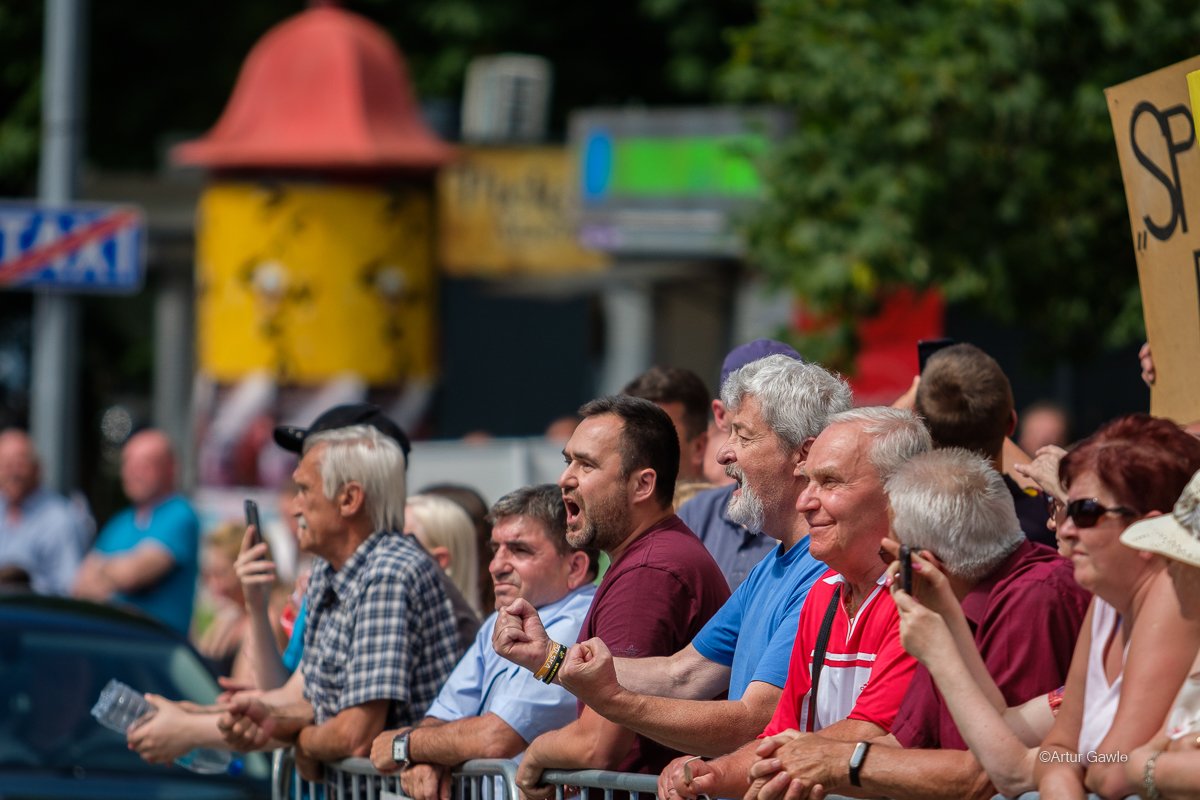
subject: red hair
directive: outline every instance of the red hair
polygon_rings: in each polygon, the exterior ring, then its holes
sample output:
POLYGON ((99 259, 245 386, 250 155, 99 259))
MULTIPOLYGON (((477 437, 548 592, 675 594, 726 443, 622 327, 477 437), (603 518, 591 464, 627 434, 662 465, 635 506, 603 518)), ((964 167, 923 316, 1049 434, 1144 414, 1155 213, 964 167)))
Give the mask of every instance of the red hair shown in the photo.
POLYGON ((1069 452, 1060 463, 1060 480, 1066 489, 1074 479, 1090 471, 1113 494, 1116 502, 1144 514, 1150 511, 1170 512, 1189 479, 1200 469, 1200 440, 1184 431, 1172 421, 1142 413, 1119 417, 1107 423, 1069 452))

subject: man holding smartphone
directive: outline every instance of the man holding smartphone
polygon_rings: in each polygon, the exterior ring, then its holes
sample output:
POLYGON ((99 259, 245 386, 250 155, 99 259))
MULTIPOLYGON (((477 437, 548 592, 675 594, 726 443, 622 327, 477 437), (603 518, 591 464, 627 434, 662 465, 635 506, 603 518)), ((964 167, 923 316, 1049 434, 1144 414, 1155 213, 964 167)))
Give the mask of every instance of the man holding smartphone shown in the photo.
POLYGON ((403 531, 406 459, 401 439, 383 428, 399 429, 372 406, 350 407, 344 425, 291 432, 303 442, 303 456, 293 476, 298 489, 291 510, 299 521, 299 548, 320 558, 305 595, 309 609, 301 667, 283 687, 258 698, 236 696, 217 724, 227 743, 239 750, 264 748, 277 741, 295 744, 297 765, 307 779, 319 777, 318 763, 366 755, 379 731, 417 722, 449 674, 457 655, 454 616, 436 565, 403 531))

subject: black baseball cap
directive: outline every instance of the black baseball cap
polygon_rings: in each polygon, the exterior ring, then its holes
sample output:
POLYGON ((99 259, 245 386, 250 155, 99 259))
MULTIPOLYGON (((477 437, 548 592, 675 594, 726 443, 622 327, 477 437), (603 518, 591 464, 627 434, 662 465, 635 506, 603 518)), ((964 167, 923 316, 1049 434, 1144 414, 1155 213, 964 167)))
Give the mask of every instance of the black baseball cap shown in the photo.
POLYGON ((320 414, 307 429, 293 426, 277 426, 274 430, 273 439, 282 449, 301 454, 306 437, 311 434, 358 425, 368 425, 393 439, 398 443, 407 459, 411 449, 410 441, 404 431, 377 406, 365 403, 355 403, 335 406, 320 414))

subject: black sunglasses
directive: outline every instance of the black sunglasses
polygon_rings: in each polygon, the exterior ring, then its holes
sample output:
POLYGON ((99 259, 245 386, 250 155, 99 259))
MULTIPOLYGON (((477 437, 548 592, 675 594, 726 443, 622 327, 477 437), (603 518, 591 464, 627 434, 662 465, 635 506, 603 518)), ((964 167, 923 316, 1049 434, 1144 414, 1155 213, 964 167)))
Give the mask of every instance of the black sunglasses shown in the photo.
POLYGON ((1123 506, 1107 507, 1102 505, 1095 499, 1080 499, 1067 503, 1064 516, 1071 518, 1076 528, 1090 528, 1098 524, 1101 517, 1107 514, 1119 514, 1127 516, 1137 516, 1138 512, 1123 506))

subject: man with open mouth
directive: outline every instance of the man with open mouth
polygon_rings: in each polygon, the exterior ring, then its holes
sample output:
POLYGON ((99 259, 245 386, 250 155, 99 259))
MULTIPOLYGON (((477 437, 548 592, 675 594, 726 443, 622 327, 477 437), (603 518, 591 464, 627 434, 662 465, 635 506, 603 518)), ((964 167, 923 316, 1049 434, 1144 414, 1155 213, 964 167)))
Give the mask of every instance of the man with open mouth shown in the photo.
MULTIPOLYGON (((580 640, 601 638, 617 655, 634 658, 672 655, 688 644, 730 595, 727 583, 708 551, 673 512, 672 502, 680 455, 678 438, 669 416, 651 401, 627 396, 610 396, 591 401, 579 409, 583 419, 564 448, 565 469, 559 481, 567 516, 567 539, 573 547, 596 547, 608 553, 611 563, 584 622, 580 640)), ((527 748, 516 780, 527 798, 548 798, 555 790, 540 783, 543 770, 591 768, 657 773, 678 753, 583 706, 577 721, 538 737, 527 748)), ((550 683, 566 659, 567 643, 550 642, 532 605, 519 599, 499 612, 493 641, 498 654, 535 671, 535 677, 550 683)))

